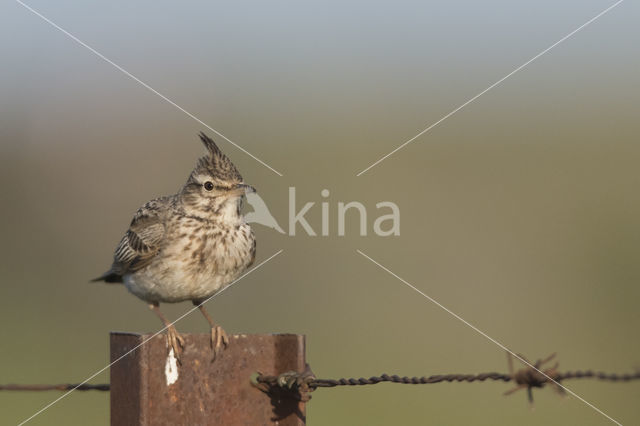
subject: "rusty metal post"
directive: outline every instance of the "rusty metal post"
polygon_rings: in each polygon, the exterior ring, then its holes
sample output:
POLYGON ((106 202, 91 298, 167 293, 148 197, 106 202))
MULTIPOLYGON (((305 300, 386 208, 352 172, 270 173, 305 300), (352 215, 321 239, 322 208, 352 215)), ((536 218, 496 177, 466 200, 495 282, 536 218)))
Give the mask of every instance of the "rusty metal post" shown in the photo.
MULTIPOLYGON (((277 375, 291 370, 301 372, 305 369, 305 336, 289 334, 269 335, 230 335, 230 345, 213 361, 209 334, 182 334, 186 341, 185 349, 181 356, 182 365, 175 365, 175 359, 168 356, 165 335, 158 335, 116 363, 111 368, 111 426, 164 424, 179 425, 305 425, 305 404, 292 399, 281 399, 271 398, 250 384, 250 377, 256 372, 272 375, 277 375)), ((113 332, 110 337, 112 363, 152 335, 113 332)))

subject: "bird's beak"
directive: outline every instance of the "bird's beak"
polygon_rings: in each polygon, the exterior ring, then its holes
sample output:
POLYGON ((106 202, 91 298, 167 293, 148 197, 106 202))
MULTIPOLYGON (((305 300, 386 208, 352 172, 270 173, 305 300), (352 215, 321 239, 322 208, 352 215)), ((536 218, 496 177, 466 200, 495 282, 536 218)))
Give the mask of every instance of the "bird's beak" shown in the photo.
POLYGON ((241 183, 235 185, 233 189, 230 191, 238 195, 245 195, 249 193, 255 193, 256 189, 253 187, 247 184, 241 183))

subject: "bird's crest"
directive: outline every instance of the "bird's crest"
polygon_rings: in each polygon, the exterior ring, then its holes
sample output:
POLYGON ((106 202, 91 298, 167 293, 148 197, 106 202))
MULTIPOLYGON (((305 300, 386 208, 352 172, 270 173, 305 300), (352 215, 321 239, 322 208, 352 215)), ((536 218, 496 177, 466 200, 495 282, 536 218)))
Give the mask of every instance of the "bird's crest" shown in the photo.
POLYGON ((229 158, 223 153, 211 138, 201 132, 199 136, 202 142, 208 151, 208 155, 200 158, 192 174, 199 174, 206 173, 215 178, 224 181, 242 182, 243 178, 229 158))

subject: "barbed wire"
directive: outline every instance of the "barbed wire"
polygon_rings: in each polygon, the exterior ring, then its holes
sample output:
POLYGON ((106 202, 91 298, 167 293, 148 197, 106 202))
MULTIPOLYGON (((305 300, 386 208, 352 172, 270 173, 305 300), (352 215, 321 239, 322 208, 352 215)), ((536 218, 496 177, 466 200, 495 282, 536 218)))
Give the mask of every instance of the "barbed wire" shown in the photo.
MULTIPOLYGON (((516 387, 506 391, 504 395, 509 395, 521 389, 526 389, 529 401, 533 403, 532 388, 541 388, 548 384, 552 385, 560 394, 565 391, 557 384, 565 380, 590 378, 604 381, 619 382, 626 382, 634 380, 640 380, 640 370, 633 373, 624 374, 597 372, 592 370, 559 372, 557 363, 552 367, 541 370, 544 364, 552 360, 556 354, 529 364, 533 365, 514 371, 511 357, 508 353, 509 373, 500 373, 494 372, 475 374, 450 374, 413 377, 383 374, 364 378, 317 379, 308 365, 303 373, 291 371, 276 376, 259 374, 253 383, 255 387, 268 394, 280 396, 284 393, 291 397, 305 402, 311 399, 311 393, 319 388, 329 388, 343 386, 360 386, 373 385, 385 382, 416 385, 449 382, 478 382, 491 381, 516 382, 516 387)), ((518 357, 527 360, 522 355, 518 357)))
POLYGON ((83 391, 95 390, 102 391, 110 391, 110 384, 50 384, 32 384, 28 385, 18 384, 7 384, 5 385, 0 385, 0 391, 49 391, 53 390, 62 391, 78 390, 83 391))
MULTIPOLYGON (((560 394, 564 390, 556 384, 571 379, 595 379, 603 381, 620 382, 626 382, 634 380, 640 380, 640 370, 633 373, 620 374, 586 370, 559 372, 557 363, 552 367, 541 370, 542 366, 554 358, 555 354, 534 363, 530 366, 514 371, 511 357, 509 353, 509 373, 492 372, 475 374, 444 374, 416 377, 383 374, 366 378, 318 379, 312 371, 308 364, 303 372, 289 371, 276 376, 258 373, 252 381, 252 385, 271 396, 285 396, 305 402, 311 400, 311 393, 319 388, 329 388, 347 386, 353 387, 371 385, 387 382, 391 383, 416 385, 441 383, 498 381, 515 383, 516 387, 506 391, 504 395, 509 395, 521 389, 527 389, 529 400, 533 403, 532 388, 541 388, 548 384, 554 387, 560 394)), ((67 391, 71 390, 86 391, 110 391, 110 384, 7 384, 0 386, 0 391, 67 391)))

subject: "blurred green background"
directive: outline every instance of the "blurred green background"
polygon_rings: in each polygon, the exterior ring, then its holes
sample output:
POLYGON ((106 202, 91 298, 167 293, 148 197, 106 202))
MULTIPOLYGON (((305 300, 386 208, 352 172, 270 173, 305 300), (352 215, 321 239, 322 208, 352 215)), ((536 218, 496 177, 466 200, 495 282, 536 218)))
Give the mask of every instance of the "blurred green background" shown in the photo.
MULTIPOLYGON (((502 350, 355 252, 363 251, 499 341, 533 359, 558 351, 561 368, 628 372, 639 366, 640 182, 640 106, 639 4, 627 1, 361 177, 354 175, 607 7, 613 1, 361 2, 96 2, 32 0, 33 7, 278 170, 281 178, 220 138, 220 145, 259 192, 283 228, 288 224, 288 187, 296 186, 298 202, 316 201, 307 218, 319 232, 321 189, 330 189, 331 236, 310 238, 299 228, 294 238, 257 225, 258 263, 282 248, 285 252, 207 305, 228 332, 256 333, 287 332, 307 334, 308 359, 318 377, 333 378, 393 373, 404 375, 506 371, 506 357, 502 350), (347 236, 337 237, 337 202, 360 201, 368 208, 370 231, 379 201, 394 201, 401 209, 400 237, 359 236, 355 214, 347 224, 347 236)), ((178 190, 203 150, 195 135, 204 128, 14 2, 0 4, 0 179, 2 190, 0 262, 0 382, 40 383, 79 382, 108 363, 108 331, 155 331, 160 325, 144 304, 121 287, 86 283, 110 266, 112 252, 136 209, 148 199, 178 190)), ((561 398, 548 389, 535 392, 536 410, 530 412, 524 393, 502 397, 510 385, 501 383, 414 386, 383 384, 371 388, 319 390, 308 406, 308 425, 471 424, 608 424, 608 420, 575 398, 561 398)), ((569 380, 565 385, 621 423, 639 424, 640 383, 617 384, 569 380)), ((108 424, 108 394, 75 392, 31 421, 30 425, 108 424)), ((0 393, 0 424, 14 424, 24 420, 60 394, 4 393, 0 393)), ((206 324, 198 314, 179 322, 179 331, 206 332, 206 324)), ((191 307, 187 303, 163 307, 172 319, 191 307)), ((91 381, 108 381, 108 371, 91 381)))

